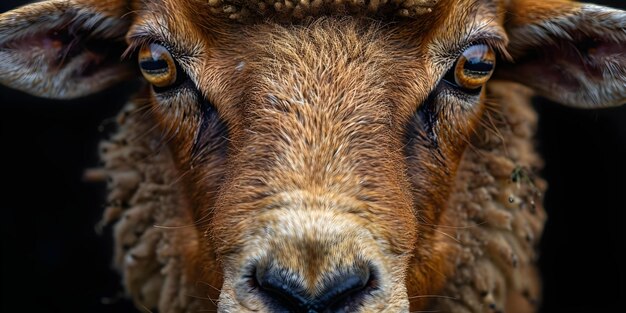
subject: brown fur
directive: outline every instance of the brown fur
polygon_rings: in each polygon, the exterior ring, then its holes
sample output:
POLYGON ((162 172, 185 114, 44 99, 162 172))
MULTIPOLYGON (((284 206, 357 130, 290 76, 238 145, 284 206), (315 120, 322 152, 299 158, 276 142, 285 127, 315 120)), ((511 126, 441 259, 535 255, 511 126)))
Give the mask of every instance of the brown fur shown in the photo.
MULTIPOLYGON (((402 312, 426 309, 459 312, 534 312, 541 289, 534 265, 534 249, 546 219, 540 201, 546 184, 532 174, 542 166, 531 144, 536 118, 529 105, 531 91, 515 83, 493 80, 479 93, 465 92, 440 80, 470 44, 483 43, 496 49, 505 70, 496 77, 528 83, 538 73, 534 54, 543 39, 564 46, 574 29, 540 32, 544 21, 556 24, 588 7, 563 1, 528 1, 464 0, 372 2, 366 9, 360 2, 288 2, 273 2, 273 11, 253 2, 228 2, 232 9, 217 1, 160 1, 59 2, 26 8, 0 16, 0 55, 11 61, 0 67, 2 82, 43 96, 72 97, 97 90, 126 76, 104 71, 94 77, 86 68, 102 64, 110 50, 78 52, 54 34, 65 23, 25 41, 27 31, 14 36, 10 29, 46 25, 40 12, 50 12, 66 21, 93 21, 72 27, 72 44, 85 45, 94 38, 122 44, 121 29, 126 29, 127 58, 150 42, 164 44, 190 79, 176 90, 157 93, 145 85, 119 116, 120 130, 112 140, 102 144, 103 176, 110 177, 109 203, 103 223, 115 223, 116 266, 124 275, 125 287, 139 307, 167 312, 185 312, 217 309, 221 312, 272 311, 262 291, 252 278, 255 269, 280 268, 296 280, 306 297, 320 297, 324 283, 353 267, 368 266, 376 270, 373 286, 359 304, 359 312, 402 312), (48 76, 60 71, 85 75, 57 82, 48 76), (414 8, 408 20, 396 17, 398 7, 414 8), (53 48, 28 50, 23 48, 41 41, 53 48), (93 37, 73 36, 77 30, 93 37)), ((594 82, 579 96, 571 91, 562 100, 582 99, 584 106, 615 105, 626 98, 623 83, 624 64, 614 49, 624 38, 617 18, 622 12, 599 10, 611 20, 599 26, 606 35, 587 64, 601 73, 586 72, 580 76, 594 82)), ((561 98, 554 88, 534 88, 561 98)))

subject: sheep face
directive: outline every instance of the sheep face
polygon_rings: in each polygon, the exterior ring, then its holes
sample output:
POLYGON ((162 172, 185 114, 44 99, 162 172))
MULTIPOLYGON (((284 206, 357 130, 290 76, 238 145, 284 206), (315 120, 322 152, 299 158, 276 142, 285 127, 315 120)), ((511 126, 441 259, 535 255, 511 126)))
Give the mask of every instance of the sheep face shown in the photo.
MULTIPOLYGON (((303 0, 299 9, 261 6, 254 10, 246 4, 219 5, 197 1, 157 1, 46 1, 0 16, 0 57, 8 61, 0 65, 1 82, 42 96, 71 98, 100 90, 115 81, 143 76, 145 83, 132 102, 160 133, 160 142, 166 143, 177 178, 171 182, 180 192, 181 215, 189 221, 180 255, 182 271, 191 286, 199 282, 215 287, 208 298, 220 297, 216 306, 219 312, 404 312, 426 308, 428 295, 437 295, 456 274, 458 246, 440 226, 456 220, 447 213, 453 191, 463 185, 456 174, 474 135, 488 128, 483 119, 486 110, 501 107, 490 102, 487 81, 492 75, 530 85, 543 95, 567 104, 590 107, 617 105, 626 99, 624 57, 619 50, 625 39, 623 12, 561 1, 514 0, 408 1, 406 10, 391 4, 361 8, 357 5, 309 7, 303 0), (126 58, 138 59, 139 72, 122 62, 110 63, 120 57, 118 46, 126 49, 126 58), (390 17, 398 13, 412 18, 390 17)), ((138 279, 127 284, 140 305, 168 307, 164 302, 139 296, 166 283, 155 280, 136 286, 138 279)), ((186 310, 183 300, 172 310, 186 310)))
MULTIPOLYGON (((472 54, 484 69, 475 78, 486 82, 496 59, 489 45, 503 47, 505 37, 489 15, 469 14, 467 24, 477 25, 477 29, 458 30, 459 37, 449 38, 431 31, 426 21, 403 27, 350 18, 329 18, 295 26, 282 26, 274 24, 249 25, 187 46, 178 39, 177 44, 185 51, 199 50, 188 57, 174 48, 162 58, 178 59, 178 68, 168 69, 186 72, 171 83, 173 87, 158 87, 145 96, 163 130, 169 131, 171 149, 182 177, 204 245, 201 257, 216 255, 222 261, 224 274, 219 304, 229 312, 244 309, 269 311, 273 308, 320 311, 348 307, 347 311, 408 311, 406 274, 410 260, 416 273, 430 273, 414 277, 416 289, 425 294, 435 294, 442 283, 447 263, 441 260, 447 249, 435 231, 454 180, 456 167, 483 108, 480 82, 478 86, 458 86, 469 78, 453 69, 472 54), (431 48, 440 44, 443 50, 431 48)), ((149 32, 144 25, 163 25, 147 16, 130 32, 131 44, 149 32)), ((172 38, 182 38, 189 28, 164 27, 172 38)), ((161 43, 144 46, 152 56, 169 44, 161 43)))

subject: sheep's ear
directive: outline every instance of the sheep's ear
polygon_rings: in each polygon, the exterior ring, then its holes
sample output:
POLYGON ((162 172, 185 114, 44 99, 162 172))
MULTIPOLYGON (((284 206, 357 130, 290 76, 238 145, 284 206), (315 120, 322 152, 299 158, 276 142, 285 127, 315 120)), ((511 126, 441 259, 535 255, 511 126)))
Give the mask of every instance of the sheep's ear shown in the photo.
POLYGON ((124 5, 129 1, 115 0, 56 0, 31 4, 0 15, 0 83, 19 90, 38 96, 61 99, 68 99, 87 95, 101 90, 132 75, 132 67, 121 62, 121 54, 126 49, 125 38, 130 22, 124 15, 128 10, 124 5))
POLYGON ((596 5, 578 3, 561 0, 511 0, 505 24, 510 41, 508 49, 513 57, 513 62, 505 65, 500 70, 498 75, 523 83, 533 88, 541 95, 557 102, 572 106, 584 108, 595 108, 621 105, 626 102, 626 12, 596 5))

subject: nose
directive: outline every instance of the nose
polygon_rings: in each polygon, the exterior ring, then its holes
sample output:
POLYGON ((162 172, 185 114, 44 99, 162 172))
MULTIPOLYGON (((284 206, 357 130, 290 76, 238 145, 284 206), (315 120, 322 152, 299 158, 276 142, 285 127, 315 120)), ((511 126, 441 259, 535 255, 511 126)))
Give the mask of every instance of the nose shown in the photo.
POLYGON ((304 287, 295 275, 291 275, 288 271, 274 268, 264 271, 257 269, 256 277, 259 288, 273 307, 280 308, 279 312, 310 313, 343 312, 352 312, 358 309, 368 289, 374 288, 372 273, 369 267, 353 268, 348 271, 343 271, 334 275, 332 279, 325 280, 316 290, 322 290, 322 292, 312 295, 305 291, 304 287))

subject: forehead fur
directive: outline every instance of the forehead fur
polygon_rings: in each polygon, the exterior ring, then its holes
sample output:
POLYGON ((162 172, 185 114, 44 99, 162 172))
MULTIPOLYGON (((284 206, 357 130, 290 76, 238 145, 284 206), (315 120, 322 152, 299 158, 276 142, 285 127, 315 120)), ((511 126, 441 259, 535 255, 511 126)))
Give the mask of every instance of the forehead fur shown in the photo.
MULTIPOLYGON (((446 41, 464 41, 469 34, 483 30, 501 35, 499 39, 507 40, 503 30, 497 26, 503 22, 505 1, 497 0, 385 0, 365 2, 354 0, 319 1, 298 0, 285 2, 287 8, 295 5, 294 9, 286 9, 275 0, 161 0, 157 1, 135 0, 134 5, 139 15, 134 28, 130 33, 129 40, 135 37, 156 36, 165 41, 183 41, 187 38, 212 37, 222 35, 239 36, 241 26, 253 24, 271 22, 283 24, 309 24, 315 17, 328 16, 346 16, 363 17, 369 20, 406 27, 399 27, 400 37, 415 37, 419 34, 428 42, 440 37, 446 41), (389 7, 401 10, 420 7, 420 14, 410 14, 390 13, 389 7), (316 8, 316 4, 325 9, 305 11, 295 9, 301 6, 316 8), (348 10, 341 6, 345 4, 361 8, 348 10), (265 9, 250 10, 246 8, 254 5, 265 9), (216 2, 222 4, 219 12, 215 8, 216 2), (274 6, 266 8, 268 2, 272 2, 274 6), (413 18, 401 18, 402 14, 413 18), (241 12, 247 12, 245 19, 241 12)), ((197 46, 196 42, 186 46, 197 46)))
MULTIPOLYGON (((131 51, 147 41, 154 40, 167 43, 177 57, 179 62, 189 73, 192 79, 213 102, 237 102, 233 99, 219 99, 231 83, 227 80, 242 76, 233 74, 232 70, 245 63, 247 69, 255 65, 251 62, 273 42, 270 55, 275 55, 291 46, 310 49, 309 53, 319 57, 338 57, 332 51, 343 53, 347 50, 339 46, 327 50, 328 56, 321 56, 315 44, 303 45, 314 37, 305 34, 303 30, 325 30, 317 36, 321 38, 334 34, 341 37, 356 29, 383 30, 374 41, 370 36, 378 32, 356 31, 352 39, 353 51, 363 45, 371 48, 377 42, 386 42, 383 46, 390 45, 397 47, 403 55, 395 55, 397 60, 408 58, 414 61, 410 64, 428 67, 422 71, 412 67, 411 73, 420 73, 420 94, 426 92, 456 59, 464 47, 472 42, 488 42, 500 52, 505 52, 506 34, 500 25, 502 16, 501 2, 489 0, 441 0, 433 7, 431 12, 419 18, 393 22, 368 18, 326 18, 322 17, 295 22, 296 26, 270 22, 242 23, 215 16, 207 4, 194 0, 163 0, 144 2, 136 20, 128 35, 131 51), (223 69, 222 74, 206 75, 215 68, 223 69), (312 27, 332 24, 332 27, 312 27), (222 81, 225 73, 229 73, 228 78, 222 81)), ((259 73, 266 73, 270 70, 264 65, 259 68, 259 73)), ((285 55, 304 57, 303 53, 288 53, 285 55)), ((226 120, 231 111, 221 112, 226 120)), ((336 62, 327 60, 319 64, 333 64, 336 62)), ((292 61, 295 66, 300 61, 296 58, 292 61)), ((394 49, 381 49, 389 53, 394 49)), ((339 39, 335 43, 344 41, 339 39)))

